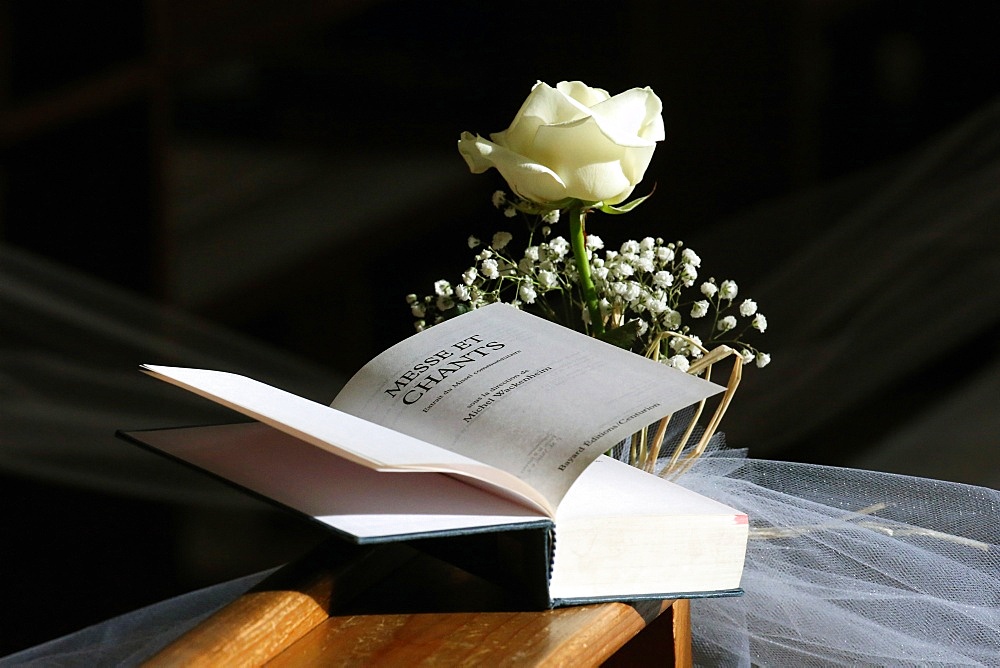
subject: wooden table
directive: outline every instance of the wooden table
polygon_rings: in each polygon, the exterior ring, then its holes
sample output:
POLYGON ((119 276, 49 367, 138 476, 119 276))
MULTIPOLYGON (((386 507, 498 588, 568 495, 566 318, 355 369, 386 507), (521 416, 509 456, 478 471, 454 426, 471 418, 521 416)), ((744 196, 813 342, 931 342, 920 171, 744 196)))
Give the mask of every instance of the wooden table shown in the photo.
POLYGON ((538 612, 518 609, 510 594, 482 579, 406 546, 348 547, 336 541, 322 546, 302 560, 281 570, 163 650, 147 664, 151 666, 267 665, 272 666, 412 666, 416 665, 491 666, 690 665, 692 657, 688 600, 593 604, 538 612))

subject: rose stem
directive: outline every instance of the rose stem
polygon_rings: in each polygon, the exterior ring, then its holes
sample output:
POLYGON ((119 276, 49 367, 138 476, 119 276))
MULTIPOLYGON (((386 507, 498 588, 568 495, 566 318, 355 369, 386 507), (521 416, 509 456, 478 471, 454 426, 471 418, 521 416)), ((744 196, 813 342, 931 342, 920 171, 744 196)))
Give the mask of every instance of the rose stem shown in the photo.
POLYGON ((577 203, 570 206, 569 210, 570 220, 570 234, 572 247, 579 275, 582 292, 589 312, 593 334, 599 336, 604 334, 604 327, 599 308, 596 291, 591 274, 589 262, 586 256, 584 228, 584 220, 585 216, 582 205, 577 203))

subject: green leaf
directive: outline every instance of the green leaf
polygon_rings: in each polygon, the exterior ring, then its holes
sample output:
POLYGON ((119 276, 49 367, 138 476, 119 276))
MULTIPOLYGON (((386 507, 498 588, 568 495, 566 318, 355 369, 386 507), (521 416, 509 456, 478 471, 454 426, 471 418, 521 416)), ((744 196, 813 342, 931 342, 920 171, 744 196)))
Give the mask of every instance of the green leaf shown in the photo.
POLYGON ((651 196, 647 195, 618 206, 614 206, 605 204, 600 207, 600 210, 605 213, 613 215, 618 215, 630 212, 651 196))
POLYGON ((652 196, 655 191, 655 184, 653 190, 648 194, 626 203, 618 206, 603 204, 598 208, 603 212, 613 215, 618 215, 630 212, 652 196))
POLYGON ((606 330, 602 335, 596 336, 601 340, 624 349, 631 349, 638 338, 639 334, 639 323, 636 319, 619 327, 606 330))

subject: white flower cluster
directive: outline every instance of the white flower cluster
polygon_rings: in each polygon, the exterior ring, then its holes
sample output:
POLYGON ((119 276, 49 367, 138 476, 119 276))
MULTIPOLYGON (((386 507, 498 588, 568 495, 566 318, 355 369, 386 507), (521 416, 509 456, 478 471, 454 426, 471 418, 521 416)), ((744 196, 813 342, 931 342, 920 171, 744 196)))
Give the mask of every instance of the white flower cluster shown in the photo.
MULTIPOLYGON (((495 233, 489 245, 474 256, 475 264, 463 272, 460 282, 455 285, 441 279, 434 284, 434 294, 420 299, 413 293, 407 297, 418 331, 445 318, 498 301, 506 301, 520 308, 529 305, 536 305, 551 318, 555 314, 548 311, 549 302, 543 299, 553 293, 564 293, 572 288, 576 275, 569 242, 558 236, 550 239, 551 229, 546 225, 541 228, 542 241, 537 244, 529 244, 518 259, 508 252, 508 245, 514 236, 505 230, 495 233)), ((479 248, 480 242, 476 237, 469 237, 469 248, 479 248)))
POLYGON ((734 281, 723 281, 719 286, 712 277, 700 284, 699 290, 703 299, 691 299, 687 293, 697 283, 702 260, 696 253, 681 242, 664 243, 663 239, 647 237, 639 241, 627 240, 618 251, 606 251, 601 257, 591 253, 590 261, 602 314, 612 328, 634 323, 647 354, 652 352, 650 346, 661 345, 657 357, 685 371, 692 360, 701 356, 704 348, 726 343, 740 351, 746 363, 753 362, 762 367, 771 361, 769 357, 741 339, 751 328, 763 333, 767 322, 752 300, 745 300, 734 309, 738 288, 734 281), (692 320, 707 320, 711 325, 685 324, 684 310, 692 320), (754 318, 741 326, 737 316, 754 318))
MULTIPOLYGON (((739 289, 733 280, 698 279, 703 260, 681 242, 669 242, 653 237, 626 241, 616 250, 608 249, 597 235, 586 236, 586 254, 597 295, 601 315, 608 330, 626 327, 635 334, 632 349, 684 370, 706 350, 724 343, 739 351, 745 362, 766 367, 771 357, 742 339, 747 334, 765 332, 768 323, 752 299, 737 300, 739 289)), ((462 274, 460 282, 436 281, 433 295, 406 297, 419 330, 444 319, 500 300, 537 313, 562 324, 587 332, 591 317, 579 288, 579 275, 569 240, 552 234, 550 226, 556 219, 539 217, 538 222, 529 225, 527 241, 519 256, 510 251, 514 236, 506 231, 495 232, 490 243, 475 255, 475 263, 462 274)), ((523 212, 500 192, 493 197, 494 205, 506 211, 523 212)), ((470 236, 469 248, 480 248, 480 240, 470 236)))

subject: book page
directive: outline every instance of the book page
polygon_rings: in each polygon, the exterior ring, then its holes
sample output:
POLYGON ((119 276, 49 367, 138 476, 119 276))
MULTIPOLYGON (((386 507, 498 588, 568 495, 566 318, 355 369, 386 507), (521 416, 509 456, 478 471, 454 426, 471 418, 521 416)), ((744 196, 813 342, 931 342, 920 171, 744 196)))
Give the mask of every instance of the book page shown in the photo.
POLYGON ((331 405, 335 408, 509 472, 540 492, 554 508, 577 477, 595 458, 642 427, 722 390, 716 385, 503 304, 494 304, 443 322, 405 340, 376 357, 350 380, 331 405))
POLYGON ((552 599, 563 600, 645 597, 655 593, 663 598, 736 589, 739 585, 745 557, 749 526, 746 514, 681 486, 607 457, 600 457, 584 471, 558 508, 555 523, 555 548, 550 589, 552 599))
POLYGON ((470 532, 503 526, 545 525, 545 514, 530 510, 523 505, 477 489, 445 474, 402 471, 385 473, 357 464, 261 423, 246 423, 213 426, 145 431, 126 434, 129 439, 205 470, 241 487, 312 517, 316 520, 353 536, 360 542, 380 541, 400 536, 415 536, 445 532, 470 532))
POLYGON ((555 507, 528 483, 512 474, 461 454, 401 433, 373 422, 301 397, 241 375, 221 371, 142 364, 141 369, 146 373, 212 400, 295 437, 313 446, 326 450, 357 464, 379 471, 419 471, 452 473, 499 488, 494 492, 516 498, 521 502, 541 510, 551 516, 555 507))

